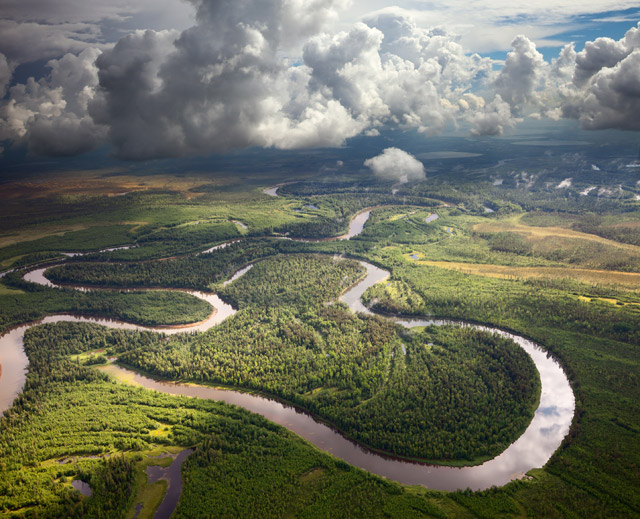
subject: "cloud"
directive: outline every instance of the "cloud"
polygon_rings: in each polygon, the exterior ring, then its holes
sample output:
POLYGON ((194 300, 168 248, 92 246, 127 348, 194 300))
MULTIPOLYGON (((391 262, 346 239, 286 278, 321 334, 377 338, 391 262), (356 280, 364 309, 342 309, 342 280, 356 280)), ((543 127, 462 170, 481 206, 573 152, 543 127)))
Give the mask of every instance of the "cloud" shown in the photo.
POLYGON ((561 85, 559 89, 562 100, 561 108, 563 116, 578 119, 583 129, 594 130, 611 128, 636 131, 640 130, 640 121, 637 115, 640 111, 640 22, 637 27, 630 29, 621 40, 615 41, 608 38, 599 38, 592 42, 588 42, 583 50, 575 55, 575 70, 572 80, 561 85))
POLYGON ((0 94, 10 81, 13 73, 19 65, 30 64, 30 70, 36 70, 36 77, 47 72, 42 64, 50 59, 59 59, 69 53, 77 55, 87 49, 107 49, 124 34, 139 27, 161 29, 169 27, 186 28, 193 24, 194 10, 183 0, 114 0, 107 2, 100 0, 57 0, 53 2, 48 0, 3 0, 0 21, 0 72, 0 94), (6 78, 7 69, 8 65, 9 79, 6 78))
POLYGON ((143 14, 147 24, 157 25, 159 17, 162 21, 171 21, 174 28, 186 18, 192 18, 191 12, 186 3, 179 0, 113 0, 106 2, 99 0, 84 0, 80 3, 76 0, 57 0, 53 2, 46 0, 3 0, 2 8, 3 18, 10 19, 20 22, 29 22, 53 24, 72 23, 97 23, 107 21, 130 21, 132 17, 143 14))
POLYGON ((383 150, 382 154, 365 160, 364 165, 372 170, 373 174, 378 178, 384 180, 390 180, 405 183, 411 181, 417 181, 424 180, 426 177, 423 164, 412 155, 398 148, 393 147, 383 150))
POLYGON ((486 106, 484 111, 473 114, 470 119, 472 125, 471 134, 478 136, 491 136, 502 135, 506 128, 515 126, 515 122, 511 115, 509 104, 502 100, 500 96, 496 96, 494 100, 486 106))
MULTIPOLYGON (((162 91, 163 83, 160 72, 165 55, 175 52, 174 43, 179 34, 174 31, 162 31, 158 32, 148 30, 128 35, 120 40, 115 47, 101 54, 95 62, 99 87, 89 106, 89 112, 95 122, 109 128, 108 136, 119 155, 135 158, 136 154, 148 158, 170 154, 173 149, 181 145, 181 137, 177 131, 173 131, 170 122, 166 124, 164 115, 170 106, 163 107, 163 100, 157 95, 162 91)), ((183 94, 188 97, 189 92, 183 94)))
POLYGON ((5 94, 13 73, 12 68, 4 54, 0 53, 0 99, 2 99, 5 94))
POLYGON ((0 19, 0 50, 13 66, 38 60, 60 57, 66 53, 78 53, 88 48, 102 46, 96 39, 99 34, 99 30, 95 25, 83 23, 50 25, 30 22, 24 23, 19 23, 13 20, 0 19))
POLYGON ((94 96, 97 83, 97 69, 94 63, 100 51, 96 49, 86 49, 77 56, 68 54, 58 60, 52 60, 47 64, 51 71, 49 77, 36 82, 32 77, 27 83, 13 86, 10 90, 10 98, 0 109, 0 140, 8 139, 16 143, 26 144, 32 152, 45 155, 74 155, 90 150, 104 139, 105 129, 98 126, 87 113, 87 105, 94 96))
POLYGON ((518 35, 512 42, 513 50, 508 53, 505 64, 494 82, 494 88, 497 94, 516 111, 521 110, 526 103, 537 102, 536 91, 540 83, 546 67, 543 57, 537 50, 535 44, 524 35, 518 35))
POLYGON ((168 28, 183 29, 193 24, 194 10, 183 0, 113 0, 106 2, 99 0, 55 0, 2 0, 2 18, 0 22, 0 49, 14 65, 40 60, 60 57, 67 53, 78 53, 89 47, 106 48, 124 33, 138 28, 150 28, 159 30, 168 28))
POLYGON ((230 3, 209 1, 198 3, 196 25, 181 33, 148 31, 135 33, 120 40, 112 50, 105 51, 97 62, 100 81, 99 97, 91 104, 91 113, 97 121, 109 127, 109 136, 118 156, 127 159, 144 159, 213 152, 248 146, 274 146, 285 148, 340 145, 345 138, 361 132, 364 126, 355 121, 344 106, 329 96, 307 89, 309 71, 307 67, 290 66, 278 55, 283 45, 293 45, 296 39, 306 39, 333 16, 335 1, 329 0, 303 3, 297 0, 272 0, 257 4, 246 0, 230 3))
MULTIPOLYGON (((287 149, 344 145, 346 140, 356 135, 377 136, 382 128, 413 129, 429 135, 460 126, 474 135, 500 135, 526 117, 575 118, 587 129, 614 128, 637 130, 639 108, 640 30, 633 28, 620 41, 599 38, 579 52, 569 43, 551 64, 547 64, 531 39, 517 35, 500 71, 495 72, 491 60, 469 52, 460 43, 460 38, 441 27, 422 28, 403 9, 393 8, 375 13, 337 33, 331 31, 346 0, 278 0, 221 2, 214 0, 190 0, 196 23, 185 30, 135 30, 112 44, 103 44, 95 17, 83 11, 61 23, 71 0, 61 0, 59 13, 52 4, 42 10, 61 22, 56 28, 26 17, 19 22, 4 20, 9 36, 0 31, 0 35, 0 92, 6 89, 17 62, 73 50, 48 61, 48 76, 14 85, 0 105, 0 137, 17 145, 27 145, 32 152, 55 155, 81 153, 108 140, 115 156, 131 161, 212 153, 253 146, 287 149)), ((123 0, 104 8, 100 16, 123 23, 137 11, 123 0)), ((11 0, 10 5, 19 14, 19 4, 11 0)))
POLYGON ((575 56, 575 70, 573 80, 577 86, 581 86, 587 83, 591 77, 604 68, 613 67, 630 53, 623 41, 615 41, 610 38, 599 38, 592 42, 587 42, 584 49, 575 56))
POLYGON ((365 19, 372 11, 376 13, 385 12, 401 13, 415 20, 422 27, 444 27, 449 32, 460 34, 459 42, 465 47, 478 52, 490 52, 509 49, 511 40, 519 34, 525 34, 540 47, 562 46, 568 42, 556 35, 575 34, 585 25, 591 25, 589 15, 638 7, 637 0, 585 0, 578 2, 574 0, 542 0, 535 2, 524 0, 475 0, 471 3, 467 0, 396 1, 394 7, 388 7, 389 2, 385 0, 370 0, 366 2, 354 2, 347 16, 349 20, 365 19))
POLYGON ((613 67, 600 70, 592 79, 587 90, 585 97, 579 102, 578 109, 581 126, 585 129, 593 130, 613 128, 625 130, 640 130, 640 79, 640 49, 636 49, 613 67))
POLYGON ((636 22, 640 13, 636 12, 626 14, 626 15, 613 16, 609 16, 600 18, 595 18, 591 21, 596 22, 623 23, 627 22, 634 23, 636 22))
POLYGON ((332 35, 317 31, 335 16, 336 1, 326 0, 304 5, 294 0, 270 0, 257 9, 253 3, 237 2, 228 5, 206 0, 198 4, 197 25, 179 34, 148 31, 128 35, 98 58, 100 90, 90 109, 95 121, 109 127, 109 136, 119 158, 143 159, 220 151, 247 146, 293 148, 341 145, 348 138, 363 132, 374 135, 382 125, 396 125, 437 133, 454 117, 456 109, 446 98, 454 98, 490 74, 491 60, 467 55, 454 38, 441 31, 425 31, 404 17, 382 16, 354 25, 349 31, 332 35), (292 65, 280 57, 282 45, 293 46, 296 41, 304 41, 301 63, 292 65))

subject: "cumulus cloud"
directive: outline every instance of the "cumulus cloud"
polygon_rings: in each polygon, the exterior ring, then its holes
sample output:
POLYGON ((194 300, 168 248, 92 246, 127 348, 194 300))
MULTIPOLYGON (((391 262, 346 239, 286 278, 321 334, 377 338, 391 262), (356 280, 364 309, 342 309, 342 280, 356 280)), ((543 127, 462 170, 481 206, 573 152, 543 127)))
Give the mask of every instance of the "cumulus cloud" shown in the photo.
POLYGON ((614 66, 628 55, 629 51, 623 41, 614 41, 613 39, 604 37, 605 38, 599 38, 592 42, 587 42, 584 49, 575 56, 575 70, 573 80, 577 86, 581 86, 588 82, 590 78, 599 72, 602 68, 609 68, 614 66))
POLYGON ((502 135, 506 128, 515 126, 517 119, 512 116, 510 104, 504 101, 499 94, 489 104, 482 103, 469 112, 467 119, 471 126, 471 134, 478 136, 491 136, 502 135))
MULTIPOLYGON (((519 115, 533 108, 535 116, 539 114, 555 120, 565 117, 579 120, 583 129, 596 130, 611 128, 636 131, 640 130, 640 73, 640 23, 617 41, 610 38, 599 38, 586 44, 582 51, 576 52, 573 44, 566 45, 561 51, 559 57, 547 65, 533 43, 524 36, 518 36, 513 42, 513 50, 508 55, 504 66, 493 82, 494 91, 509 105, 512 114, 519 115)), ((497 102, 490 113, 479 111, 466 117, 473 123, 472 132, 478 134, 499 134, 506 126, 513 125, 518 119, 508 120, 506 110, 497 102)))
POLYGON ((542 55, 537 50, 535 44, 523 35, 518 35, 512 42, 513 50, 508 53, 505 64, 494 83, 495 92, 516 111, 522 110, 525 103, 536 102, 536 91, 541 82, 546 65, 542 55))
POLYGON ((334 17, 339 2, 328 0, 303 3, 298 0, 273 0, 256 5, 247 1, 225 4, 203 0, 198 6, 197 25, 180 34, 149 31, 129 35, 101 55, 97 63, 100 81, 99 94, 90 107, 95 120, 109 128, 109 137, 120 158, 141 159, 216 151, 252 145, 291 148, 340 145, 348 138, 363 132, 374 136, 382 125, 398 125, 436 133, 455 117, 456 109, 449 100, 470 88, 472 82, 490 74, 491 62, 476 55, 467 56, 456 40, 442 31, 426 31, 407 18, 387 15, 373 18, 335 35, 316 31, 334 17), (304 42, 301 63, 292 65, 280 57, 281 47, 294 45, 296 40, 304 42))
POLYGON ((588 42, 583 50, 575 54, 575 67, 572 79, 561 84, 559 88, 562 101, 561 106, 562 116, 578 119, 584 129, 595 130, 611 128, 636 131, 640 130, 640 120, 637 115, 640 111, 640 22, 637 27, 630 29, 621 40, 615 41, 608 38, 599 38, 592 42, 588 42))
MULTIPOLYGON (((52 54, 48 76, 13 86, 0 106, 0 138, 45 154, 70 154, 83 152, 108 139, 117 158, 139 160, 218 152, 250 146, 274 147, 284 149, 343 145, 346 139, 358 135, 377 136, 384 127, 411 129, 430 134, 461 125, 474 135, 500 135, 526 117, 577 118, 584 128, 639 129, 640 35, 635 27, 620 41, 601 39, 588 43, 580 53, 567 44, 555 61, 547 65, 531 40, 521 35, 515 37, 501 71, 493 72, 493 62, 463 48, 458 37, 441 28, 421 28, 406 12, 393 8, 370 15, 337 34, 328 30, 347 0, 278 0, 221 2, 214 0, 189 0, 195 14, 194 25, 184 30, 142 30, 130 32, 113 45, 95 44, 101 38, 86 16, 59 18, 58 33, 52 34, 36 20, 3 21, 8 31, 0 34, 0 93, 7 88, 16 63, 52 54), (20 44, 19 31, 27 41, 42 39, 42 47, 20 44)), ((122 21, 128 14, 123 0, 105 9, 104 17, 122 21)), ((10 0, 11 9, 19 11, 19 3, 10 0)))
POLYGON ((369 168, 377 178, 404 183, 411 181, 417 181, 424 180, 426 177, 423 164, 412 155, 398 148, 393 147, 383 150, 383 154, 367 159, 363 164, 369 168))
POLYGON ((507 50, 511 41, 519 34, 525 34, 541 46, 561 46, 566 42, 558 39, 557 35, 570 31, 580 31, 578 24, 582 16, 587 15, 585 22, 590 23, 589 15, 609 11, 638 8, 637 0, 540 0, 533 2, 526 0, 444 0, 414 1, 400 0, 393 3, 399 7, 386 7, 391 3, 384 0, 369 0, 365 2, 354 1, 349 13, 351 19, 360 19, 374 9, 384 12, 403 12, 413 17, 419 25, 426 27, 432 26, 445 27, 450 31, 461 35, 460 42, 464 47, 480 52, 489 52, 507 50))
POLYGON ((558 79, 560 81, 566 81, 571 79, 575 73, 576 65, 576 59, 577 55, 573 43, 569 43, 563 47, 558 57, 552 60, 551 73, 551 77, 558 79))
POLYGON ((635 49, 633 52, 610 68, 604 68, 598 71, 592 78, 586 91, 586 95, 575 105, 580 122, 583 128, 592 130, 612 128, 627 130, 640 130, 640 78, 640 49, 635 49))
POLYGON ((17 143, 27 144, 30 150, 38 154, 51 155, 73 155, 87 151, 97 145, 104 137, 104 128, 98 127, 87 113, 87 106, 94 95, 98 80, 95 61, 100 52, 96 49, 86 49, 77 56, 68 54, 58 60, 52 60, 47 64, 51 71, 49 77, 36 82, 32 77, 26 83, 13 86, 10 90, 10 98, 0 109, 0 140, 7 139, 17 143))
POLYGON ((197 25, 181 33, 148 31, 135 33, 120 40, 112 50, 105 51, 97 62, 100 81, 99 95, 90 108, 95 120, 109 127, 109 135, 118 156, 129 159, 143 159, 220 151, 253 145, 285 148, 338 145, 347 137, 359 133, 363 128, 338 101, 319 92, 310 92, 307 88, 309 70, 305 67, 290 67, 278 54, 283 45, 292 45, 295 38, 306 38, 332 17, 334 0, 303 2, 296 0, 272 0, 258 4, 245 0, 231 3, 204 1, 198 4, 197 25))

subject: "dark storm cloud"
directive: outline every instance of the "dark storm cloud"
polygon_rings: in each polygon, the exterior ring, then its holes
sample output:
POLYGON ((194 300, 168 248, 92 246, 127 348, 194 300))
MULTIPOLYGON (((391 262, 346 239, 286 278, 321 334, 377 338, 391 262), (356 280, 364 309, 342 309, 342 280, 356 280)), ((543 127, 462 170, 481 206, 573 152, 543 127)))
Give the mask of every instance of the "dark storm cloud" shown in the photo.
POLYGON ((5 55, 0 53, 0 99, 4 97, 5 93, 11 79, 13 71, 11 66, 7 60, 5 55))

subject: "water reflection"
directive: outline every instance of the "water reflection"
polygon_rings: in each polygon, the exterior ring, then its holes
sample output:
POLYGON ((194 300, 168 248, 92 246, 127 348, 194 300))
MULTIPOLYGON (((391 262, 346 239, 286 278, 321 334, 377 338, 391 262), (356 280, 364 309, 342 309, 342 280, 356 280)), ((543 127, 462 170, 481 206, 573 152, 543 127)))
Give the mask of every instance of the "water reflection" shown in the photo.
POLYGON ((89 484, 81 480, 73 480, 71 483, 72 486, 83 495, 86 497, 90 497, 92 494, 92 490, 89 484))
MULTIPOLYGON (((166 393, 218 400, 243 407, 285 427, 303 437, 320 448, 352 464, 379 475, 407 484, 416 484, 439 490, 452 490, 468 488, 479 490, 495 485, 502 485, 533 468, 542 467, 558 447, 567 433, 574 413, 574 397, 568 381, 560 365, 536 344, 522 337, 490 327, 443 319, 394 319, 398 324, 407 327, 450 324, 492 332, 513 340, 530 355, 539 372, 542 386, 539 406, 532 421, 522 436, 497 457, 478 466, 460 468, 436 466, 400 460, 377 454, 347 439, 329 426, 318 422, 300 410, 262 396, 201 386, 157 381, 114 365, 107 366, 106 370, 114 374, 127 373, 141 386, 166 393)), ((27 362, 22 343, 24 331, 34 324, 16 327, 0 338, 0 355, 4 371, 0 379, 0 398, 1 410, 8 408, 23 386, 27 362)), ((161 331, 165 334, 208 329, 234 313, 234 309, 220 300, 216 295, 184 291, 213 304, 217 310, 208 320, 193 327, 143 327, 111 320, 64 315, 46 317, 40 323, 65 321, 97 323, 113 328, 161 331)), ((367 273, 365 278, 340 297, 354 312, 373 313, 361 304, 360 298, 369 287, 387 278, 389 273, 369 263, 361 262, 367 273)), ((44 268, 26 274, 25 279, 54 287, 43 275, 44 268)))
MULTIPOLYGON (((231 305, 226 303, 215 294, 191 290, 182 290, 181 288, 180 292, 185 293, 209 303, 212 307, 212 312, 208 318, 200 322, 191 324, 181 325, 142 326, 125 323, 114 320, 103 318, 94 319, 88 318, 91 322, 96 322, 101 324, 108 323, 112 323, 116 327, 124 329, 132 329, 152 331, 159 331, 168 334, 173 334, 188 331, 205 331, 218 324, 237 312, 231 305)), ((24 280, 52 288, 64 288, 54 283, 44 276, 45 271, 56 266, 54 265, 30 271, 23 276, 24 280)), ((148 290, 159 290, 157 289, 134 288, 136 289, 116 289, 122 292, 136 292, 148 290)), ((248 271, 251 266, 247 266, 234 274, 234 279, 236 279, 248 271)), ((75 287, 69 287, 81 291, 88 292, 92 290, 97 290, 87 287, 75 287)))
POLYGON ((320 238, 312 239, 314 238, 298 238, 280 237, 283 239, 305 243, 316 243, 341 240, 348 240, 362 233, 364 227, 370 216, 371 208, 369 208, 361 211, 352 218, 350 222, 348 232, 341 236, 336 237, 320 238))
MULTIPOLYGON (((442 319, 393 319, 399 324, 408 328, 420 326, 452 324, 495 333, 514 341, 530 355, 540 374, 541 386, 540 403, 532 421, 522 436, 497 457, 478 466, 458 469, 441 467, 425 469, 422 475, 413 470, 407 470, 402 476, 401 482, 412 484, 424 484, 429 479, 428 487, 448 490, 469 487, 473 489, 481 489, 493 485, 503 485, 515 476, 519 476, 531 469, 543 466, 559 446, 569 430, 574 411, 575 403, 574 396, 567 378, 560 365, 545 351, 531 341, 519 336, 495 328, 457 321, 442 319), (432 482, 426 475, 435 471, 443 477, 432 482)), ((352 310, 372 314, 361 302, 360 298, 368 288, 388 277, 388 272, 365 262, 360 262, 367 270, 367 276, 365 280, 345 294, 341 298, 352 310)), ((384 475, 395 479, 396 467, 387 466, 384 475)))
POLYGON ((242 268, 237 271, 227 280, 223 282, 223 286, 226 286, 241 277, 249 271, 255 265, 252 263, 242 268))
POLYGON ((350 222, 349 229, 347 234, 338 238, 341 240, 347 240, 352 238, 362 233, 364 226, 368 220, 370 216, 370 209, 368 209, 360 212, 355 215, 350 222))
POLYGON ((193 451, 193 449, 186 449, 178 454, 173 461, 168 467, 156 466, 147 466, 148 485, 152 484, 161 479, 167 480, 167 490, 161 503, 156 510, 154 514, 154 519, 170 519, 177 506, 182 490, 182 482, 181 469, 183 464, 186 459, 193 451))

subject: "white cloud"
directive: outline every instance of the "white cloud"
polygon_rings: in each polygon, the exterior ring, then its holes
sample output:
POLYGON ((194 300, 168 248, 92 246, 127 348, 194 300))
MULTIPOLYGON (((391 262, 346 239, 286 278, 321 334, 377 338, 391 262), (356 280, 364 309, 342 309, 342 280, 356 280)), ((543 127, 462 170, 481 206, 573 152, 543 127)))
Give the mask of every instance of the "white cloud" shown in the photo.
POLYGON ((517 119, 512 116, 510 105, 501 99, 501 95, 496 95, 493 101, 481 107, 480 109, 472 110, 467 114, 467 120, 471 125, 471 134, 479 136, 489 136, 502 135, 506 129, 515 126, 517 119))
POLYGON ((640 119, 637 114, 640 113, 640 22, 637 27, 630 29, 621 40, 615 41, 608 38, 600 38, 586 44, 584 50, 575 55, 575 71, 572 82, 566 82, 560 85, 559 92, 562 101, 563 116, 578 119, 584 129, 594 130, 611 128, 640 131, 640 119))
POLYGON ((0 139, 9 139, 17 143, 27 144, 30 150, 38 154, 53 155, 74 155, 89 150, 98 144, 105 137, 105 128, 98 127, 87 113, 87 105, 95 94, 95 88, 98 82, 97 69, 94 63, 100 51, 96 49, 86 49, 77 56, 68 54, 59 60, 51 60, 48 64, 52 72, 47 79, 36 81, 32 78, 26 83, 13 86, 10 90, 10 98, 0 109, 0 139))
POLYGON ((610 16, 598 18, 595 18, 591 21, 596 22, 623 23, 627 22, 631 23, 635 23, 638 18, 640 13, 636 12, 625 15, 621 16, 610 16))
POLYGON ((512 42, 513 51, 509 52, 504 66, 494 82, 494 88, 504 101, 508 102, 514 112, 520 111, 526 103, 537 103, 536 91, 541 83, 542 77, 547 66, 542 56, 537 50, 535 44, 524 35, 518 35, 512 42))
POLYGON ((569 42, 559 40, 556 35, 578 30, 582 26, 576 20, 583 16, 592 14, 639 7, 636 0, 542 0, 535 2, 524 0, 475 0, 471 3, 467 0, 438 0, 420 1, 398 0, 393 7, 389 7, 389 2, 385 0, 354 1, 343 23, 348 24, 352 21, 366 17, 372 12, 400 12, 415 19, 420 26, 427 27, 438 26, 461 35, 460 43, 465 47, 480 52, 489 52, 509 49, 511 40, 519 34, 525 34, 539 46, 561 46, 569 42))
POLYGON ((288 46, 292 37, 287 25, 300 18, 291 14, 289 0, 273 0, 259 9, 240 3, 227 5, 203 1, 198 12, 198 25, 180 34, 149 31, 126 36, 111 50, 106 50, 97 62, 101 88, 90 110, 97 122, 109 126, 109 135, 120 158, 140 159, 217 151, 253 145, 292 148, 341 145, 346 139, 363 132, 374 136, 383 125, 395 125, 438 133, 456 114, 455 100, 476 82, 489 76, 491 62, 476 55, 467 56, 454 38, 441 31, 420 30, 410 19, 386 17, 369 20, 370 25, 356 24, 349 31, 332 35, 324 33, 308 36, 331 18, 334 1, 316 2, 317 20, 309 16, 309 5, 305 6, 306 25, 295 25, 299 39, 305 40, 301 66, 291 66, 280 58, 281 44, 286 33, 288 46), (282 11, 288 11, 283 23, 282 11), (373 25, 381 25, 388 34, 373 25))
POLYGON ((127 36, 98 59, 100 94, 90 107, 96 121, 109 126, 109 135, 118 156, 129 159, 143 159, 220 151, 253 145, 286 148, 340 145, 346 138, 360 133, 366 125, 355 119, 346 107, 323 90, 309 89, 310 67, 291 67, 278 55, 283 45, 292 45, 295 38, 306 39, 332 18, 336 2, 328 0, 305 3, 295 0, 272 0, 258 5, 247 1, 228 3, 204 1, 198 5, 197 25, 181 33, 146 31, 127 36))
MULTIPOLYGON (((133 30, 114 45, 97 44, 101 37, 100 20, 108 19, 123 23, 138 13, 137 7, 122 0, 92 15, 83 6, 75 16, 64 17, 72 0, 44 6, 42 13, 61 23, 55 27, 22 15, 17 1, 9 1, 17 20, 0 20, 7 30, 0 34, 0 93, 6 88, 17 63, 53 55, 49 76, 14 86, 0 106, 0 137, 44 154, 70 154, 85 151, 107 137, 118 157, 135 160, 208 153, 250 146, 301 148, 343 145, 346 139, 360 134, 375 136, 386 126, 432 134, 461 125, 475 135, 500 135, 526 117, 558 119, 562 117, 578 118, 584 128, 640 129, 640 29, 633 28, 619 41, 601 38, 587 44, 580 53, 569 43, 551 64, 546 64, 532 39, 518 34, 500 72, 492 71, 493 61, 468 52, 459 38, 441 26, 424 28, 399 7, 371 13, 342 32, 331 31, 346 0, 278 0, 222 2, 214 0, 190 0, 195 10, 195 25, 185 30, 133 30), (285 57, 297 49, 294 59, 285 57)), ((498 13, 492 6, 490 13, 478 13, 478 26, 498 13)), ((535 16, 546 16, 538 4, 532 7, 535 16)), ((454 0, 449 8, 461 10, 462 2, 454 0)), ((33 6, 38 0, 24 0, 33 6)))
POLYGON ((576 85, 581 86, 588 82, 590 78, 602 69, 613 67, 630 53, 623 41, 615 41, 610 38, 605 37, 599 38, 592 42, 587 42, 584 49, 576 55, 575 60, 576 65, 573 80, 576 85))
POLYGON ((373 174, 377 177, 384 180, 390 180, 403 183, 414 181, 424 180, 426 177, 423 164, 412 155, 398 148, 393 147, 383 150, 383 154, 367 159, 363 164, 372 170, 373 174))

